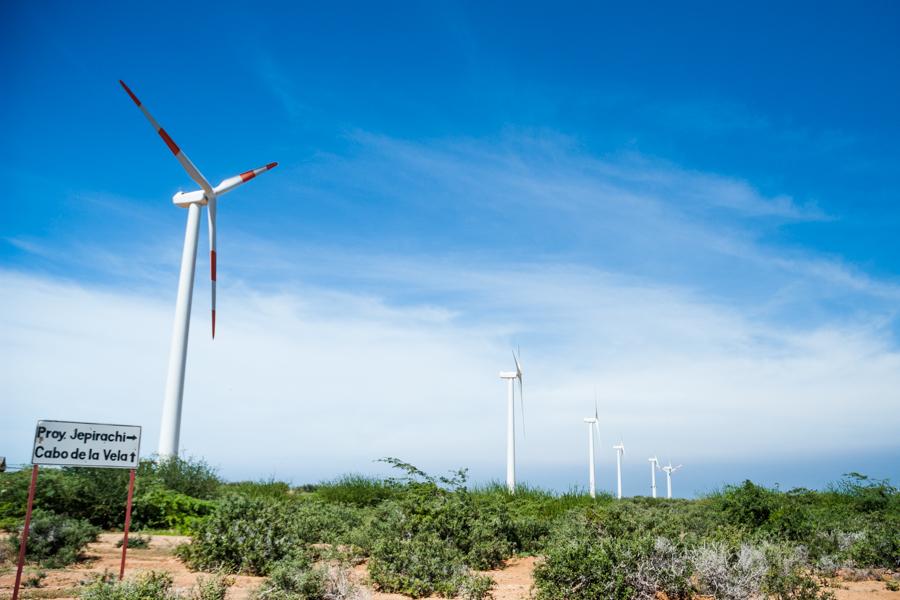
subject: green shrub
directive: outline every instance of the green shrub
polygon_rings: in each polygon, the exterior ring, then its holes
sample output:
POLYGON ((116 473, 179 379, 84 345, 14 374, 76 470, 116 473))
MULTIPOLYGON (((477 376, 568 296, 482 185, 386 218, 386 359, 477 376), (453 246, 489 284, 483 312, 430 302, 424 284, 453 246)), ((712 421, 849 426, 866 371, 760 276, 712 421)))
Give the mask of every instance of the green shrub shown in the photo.
POLYGON ((26 588, 40 588, 43 584, 43 580, 47 577, 47 573, 42 570, 38 570, 26 575, 22 582, 22 586, 26 588))
POLYGON ((870 524, 859 539, 853 543, 848 552, 849 557, 856 566, 885 568, 895 570, 900 570, 900 516, 893 515, 881 521, 870 524))
POLYGON ((464 575, 459 582, 459 587, 457 591, 457 595, 465 600, 484 600, 492 597, 492 591, 495 585, 493 580, 490 576, 469 573, 464 575))
POLYGON ((394 459, 386 459, 389 463, 407 473, 403 481, 389 480, 397 489, 395 498, 379 504, 368 525, 366 539, 371 556, 368 565, 370 578, 380 589, 419 597, 434 593, 452 597, 464 589, 478 595, 486 583, 473 577, 470 569, 485 569, 499 566, 513 551, 511 521, 505 505, 494 502, 479 501, 465 489, 465 471, 459 471, 448 477, 432 477, 410 465, 394 459))
MULTIPOLYGON (((516 553, 541 554, 546 542, 559 523, 565 520, 571 511, 600 511, 609 510, 624 503, 614 501, 612 495, 605 493, 599 493, 596 498, 592 498, 583 490, 573 489, 561 494, 526 485, 519 485, 515 494, 510 494, 504 484, 493 483, 469 491, 478 503, 497 504, 502 505, 509 516, 507 536, 516 553)), ((642 499, 636 498, 624 501, 630 506, 642 499)), ((613 522, 618 519, 612 516, 613 522)))
MULTIPOLYGON (((31 474, 28 469, 15 472, 0 473, 0 528, 10 530, 19 526, 25 514, 31 474)), ((46 469, 41 471, 37 485, 34 504, 35 508, 40 508, 51 511, 64 505, 68 494, 64 487, 65 474, 56 469, 46 469)))
MULTIPOLYGON (((87 544, 96 540, 100 531, 83 519, 75 519, 41 510, 35 510, 32 515, 28 538, 26 559, 39 562, 44 566, 52 568, 62 567, 77 561, 82 551, 87 544)), ((8 548, 17 550, 21 539, 21 526, 18 532, 9 536, 7 542, 8 548)))
POLYGON ((282 504, 295 536, 301 542, 312 544, 316 543, 339 544, 357 543, 358 539, 356 535, 364 522, 366 514, 363 510, 350 505, 329 504, 314 498, 304 498, 282 504))
POLYGON ((228 588, 235 583, 233 579, 220 575, 216 575, 208 577, 199 577, 196 583, 187 596, 187 600, 225 600, 228 588))
POLYGON ((211 515, 197 525, 191 542, 178 547, 176 553, 192 568, 202 570, 222 569, 231 573, 244 573, 256 575, 266 575, 273 565, 295 551, 298 541, 291 523, 288 518, 284 503, 261 498, 230 495, 220 501, 211 515))
POLYGON ((208 500, 216 498, 220 493, 223 484, 215 469, 202 459, 192 458, 183 459, 178 457, 171 457, 157 461, 143 460, 137 473, 137 480, 146 484, 157 483, 165 488, 191 497, 208 500))
POLYGON ((189 532, 198 519, 211 513, 215 505, 213 501, 196 498, 165 488, 158 484, 152 484, 148 487, 142 487, 134 499, 133 508, 133 522, 136 529, 171 529, 184 533, 189 532))
POLYGON ((342 563, 327 565, 313 565, 308 558, 303 557, 295 558, 278 563, 272 570, 268 578, 253 595, 258 600, 347 600, 358 598, 362 595, 359 587, 353 583, 348 567, 342 563))
POLYGON ((108 572, 98 577, 79 592, 79 599, 84 600, 172 600, 177 597, 172 592, 173 578, 169 573, 150 571, 138 575, 134 578, 119 582, 108 572))
MULTIPOLYGON (((136 535, 129 535, 128 542, 128 549, 143 549, 148 548, 152 538, 149 536, 138 534, 136 535)), ((124 544, 124 537, 116 541, 116 547, 121 548, 124 544)))
MULTIPOLYGON (((84 519, 103 529, 122 529, 124 522, 129 474, 127 470, 91 468, 45 468, 40 471, 35 497, 35 507, 59 514, 84 519)), ((135 480, 135 499, 137 507, 142 496, 154 490, 167 490, 172 494, 207 500, 216 498, 222 484, 211 467, 201 460, 173 458, 156 463, 148 460, 141 461, 135 480)), ((24 516, 31 473, 24 470, 14 473, 0 473, 0 528, 7 528, 17 523, 24 516)), ((170 509, 163 520, 180 520, 170 509)), ((191 514, 191 505, 186 505, 186 513, 191 514)), ((153 524, 154 527, 169 525, 153 524)))
POLYGON ((512 541, 512 523, 505 506, 498 503, 479 502, 463 487, 464 479, 451 490, 438 486, 434 481, 409 482, 395 500, 383 502, 376 510, 370 523, 369 538, 373 546, 373 556, 378 556, 374 548, 387 547, 383 542, 393 540, 411 540, 417 537, 440 540, 440 545, 449 547, 459 556, 466 566, 477 569, 497 568, 515 550, 512 541))
POLYGON ((582 515, 576 513, 566 520, 554 534, 548 545, 545 559, 536 566, 534 573, 536 598, 547 600, 603 598, 614 599, 654 599, 658 591, 663 591, 672 599, 690 597, 692 589, 690 583, 691 567, 681 548, 663 538, 654 539, 646 534, 623 537, 610 536, 582 515))
POLYGON ((179 554, 191 568, 206 570, 220 568, 228 572, 264 575, 278 562, 299 552, 306 552, 311 544, 349 544, 362 524, 364 515, 352 507, 324 503, 318 500, 304 499, 279 500, 264 496, 249 496, 229 494, 218 501, 209 516, 197 522, 194 528, 192 542, 177 549, 179 554))
POLYGON ((774 600, 833 600, 835 596, 832 592, 824 589, 810 571, 805 551, 798 547, 768 545, 765 550, 768 563, 768 569, 761 586, 766 595, 774 600))
POLYGON ((838 483, 836 488, 841 494, 849 499, 855 511, 865 513, 869 513, 889 510, 898 508, 897 504, 900 499, 897 488, 891 486, 887 480, 872 479, 859 473, 853 472, 845 475, 843 480, 838 483))
POLYGON ((727 486, 721 498, 722 508, 729 521, 733 524, 747 527, 753 529, 759 528, 766 524, 777 506, 777 493, 746 480, 741 486, 727 486))
POLYGON ((322 568, 313 566, 308 557, 295 557, 292 559, 281 561, 272 568, 267 580, 256 593, 256 597, 274 600, 318 600, 326 598, 326 571, 322 568))
POLYGON ((440 538, 432 532, 420 532, 408 538, 400 536, 385 536, 378 539, 372 551, 368 565, 369 578, 381 591, 401 593, 416 598, 422 597, 436 593, 443 596, 451 596, 455 595, 461 583, 459 579, 460 573, 465 571, 461 554, 451 543, 440 538))
POLYGON ((273 499, 287 499, 291 494, 289 483, 272 480, 255 482, 249 481, 235 482, 223 484, 222 492, 254 497, 265 497, 273 499))
POLYGON ((398 486, 389 482, 379 479, 356 474, 348 474, 331 481, 320 483, 316 488, 316 495, 326 502, 333 503, 347 504, 362 507, 377 506, 380 502, 396 497, 398 490, 398 486))
MULTIPOLYGON (((86 520, 98 527, 109 529, 123 526, 129 472, 117 469, 70 468, 58 469, 45 468, 40 471, 37 483, 34 506, 43 510, 86 520)), ((24 517, 30 481, 30 472, 24 470, 16 473, 0 474, 0 517, 8 527, 10 521, 17 521, 24 517)))
POLYGON ((84 600, 225 600, 227 588, 234 582, 223 576, 201 577, 190 591, 185 596, 172 590, 173 578, 169 573, 149 571, 120 582, 109 572, 97 576, 79 592, 79 599, 84 600))
MULTIPOLYGON (((58 513, 85 519, 101 529, 121 529, 124 525, 129 475, 128 471, 119 469, 85 468, 64 468, 66 493, 65 505, 56 504, 53 509, 58 513)), ((39 480, 38 487, 43 484, 39 480)))

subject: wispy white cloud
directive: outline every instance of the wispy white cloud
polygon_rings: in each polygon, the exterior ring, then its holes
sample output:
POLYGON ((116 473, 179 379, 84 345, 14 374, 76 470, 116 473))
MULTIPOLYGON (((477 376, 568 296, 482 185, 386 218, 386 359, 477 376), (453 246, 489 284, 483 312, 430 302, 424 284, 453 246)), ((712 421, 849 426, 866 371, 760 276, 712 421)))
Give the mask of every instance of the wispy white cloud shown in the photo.
POLYGON ((743 180, 683 169, 664 161, 633 153, 600 159, 586 154, 573 139, 546 132, 533 133, 510 131, 504 138, 490 141, 464 140, 430 143, 409 142, 360 132, 354 138, 370 153, 369 158, 392 163, 395 168, 391 173, 404 179, 413 175, 422 183, 438 181, 466 189, 486 188, 481 197, 493 192, 496 200, 503 195, 511 206, 520 202, 520 197, 509 192, 526 192, 528 201, 542 200, 558 208, 580 208, 589 203, 596 205, 601 197, 604 202, 634 202, 642 210, 659 203, 670 204, 672 213, 719 208, 732 211, 739 217, 773 217, 786 222, 820 220, 827 216, 813 203, 800 204, 787 195, 764 196, 743 180))
MULTIPOLYGON (((897 282, 872 279, 853 265, 797 247, 769 242, 784 225, 802 223, 825 228, 840 216, 827 215, 812 202, 798 202, 782 194, 762 195, 748 181, 693 171, 633 153, 599 158, 587 154, 573 139, 546 132, 511 131, 494 140, 459 139, 412 142, 359 132, 354 137, 358 147, 347 156, 325 156, 316 164, 290 174, 292 191, 307 204, 324 207, 343 217, 353 236, 341 238, 356 248, 367 244, 365 255, 385 253, 400 245, 432 260, 463 254, 488 263, 528 261, 581 265, 691 288, 747 309, 781 311, 789 318, 822 300, 840 303, 843 310, 889 310, 885 303, 900 293, 897 282)), ((309 245, 288 241, 289 251, 303 255, 307 274, 341 254, 340 245, 317 240, 309 245), (314 246, 329 246, 324 256, 307 255, 314 246)), ((285 255, 274 248, 267 250, 268 256, 285 255)), ((255 265, 269 262, 253 256, 255 265)))
MULTIPOLYGON (((382 269, 406 274, 412 286, 427 281, 454 281, 499 317, 492 320, 438 303, 398 306, 377 295, 362 295, 295 283, 276 292, 259 292, 235 283, 220 291, 221 326, 216 342, 208 341, 202 311, 192 329, 182 445, 237 474, 259 473, 261 468, 302 481, 346 469, 369 470, 372 458, 398 454, 434 469, 468 464, 481 473, 503 472, 504 390, 496 372, 508 366, 510 345, 522 342, 528 383, 528 440, 520 450, 523 477, 543 468, 578 464, 583 453, 580 420, 598 388, 602 399, 604 441, 623 435, 634 454, 659 453, 682 461, 834 452, 835 448, 875 452, 895 445, 897 389, 900 385, 900 358, 880 323, 837 323, 809 330, 774 327, 704 301, 687 291, 579 269, 519 266, 500 270, 407 263, 382 269)), ((0 433, 16 447, 27 447, 29 427, 35 418, 105 419, 144 424, 148 451, 155 443, 171 321, 169 304, 123 293, 4 271, 0 284, 17 292, 2 301, 3 390, 12 407, 0 433)))

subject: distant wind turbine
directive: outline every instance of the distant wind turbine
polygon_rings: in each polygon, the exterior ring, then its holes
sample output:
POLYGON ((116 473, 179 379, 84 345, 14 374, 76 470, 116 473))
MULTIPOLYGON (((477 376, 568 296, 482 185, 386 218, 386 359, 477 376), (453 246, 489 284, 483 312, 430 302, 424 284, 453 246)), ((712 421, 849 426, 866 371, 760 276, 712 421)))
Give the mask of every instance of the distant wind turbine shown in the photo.
POLYGON ((181 263, 174 324, 164 401, 158 453, 161 458, 177 456, 179 443, 184 381, 190 317, 198 240, 201 207, 206 205, 209 228, 211 292, 211 331, 214 339, 216 324, 216 202, 218 197, 276 166, 275 162, 226 179, 214 188, 154 118, 124 82, 120 80, 120 84, 144 115, 190 177, 201 189, 188 192, 177 192, 172 200, 175 205, 188 209, 187 225, 181 263))
POLYGON ((623 441, 620 441, 620 443, 612 447, 617 451, 617 498, 620 499, 622 498, 622 489, 621 466, 621 461, 622 457, 625 453, 625 449, 623 441))
POLYGON ((684 466, 680 464, 674 467, 672 466, 670 460, 668 466, 663 466, 662 469, 666 474, 667 480, 667 498, 672 498, 672 487, 671 478, 671 474, 684 466))
POLYGON ((515 467, 515 440, 514 381, 518 380, 519 388, 519 393, 522 411, 523 433, 524 438, 525 427, 523 383, 523 371, 520 362, 520 358, 514 350, 513 355, 517 371, 508 371, 500 372, 500 378, 507 380, 508 387, 507 444, 507 488, 510 493, 515 493, 516 488, 515 467))
POLYGON ((594 435, 595 429, 597 434, 597 442, 599 446, 600 440, 598 410, 597 404, 595 399, 595 413, 593 417, 584 418, 584 422, 588 425, 589 439, 589 490, 591 498, 596 498, 595 473, 595 452, 594 435))
POLYGON ((657 498, 656 474, 656 470, 660 469, 658 458, 655 456, 648 459, 650 463, 651 475, 651 492, 652 498, 657 498))

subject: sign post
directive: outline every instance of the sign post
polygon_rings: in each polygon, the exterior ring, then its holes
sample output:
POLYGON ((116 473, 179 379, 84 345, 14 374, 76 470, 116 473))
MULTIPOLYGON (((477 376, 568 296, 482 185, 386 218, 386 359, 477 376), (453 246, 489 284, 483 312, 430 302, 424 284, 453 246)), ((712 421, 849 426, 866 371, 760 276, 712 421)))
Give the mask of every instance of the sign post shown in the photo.
POLYGON ((124 575, 129 532, 131 520, 132 503, 135 477, 135 469, 131 469, 130 472, 126 506, 126 514, 123 538, 122 553, 120 568, 119 579, 121 581, 124 575))
POLYGON ((38 464, 33 465, 25 518, 19 552, 16 575, 12 600, 17 600, 25 558, 27 542, 31 518, 37 478, 38 472, 38 464))
POLYGON ((32 458, 33 469, 14 585, 12 600, 18 599, 21 576, 24 564, 39 465, 51 465, 77 467, 122 468, 130 470, 122 560, 120 568, 120 580, 124 574, 128 531, 130 527, 135 470, 139 463, 141 427, 135 426, 44 420, 40 420, 36 426, 32 458))

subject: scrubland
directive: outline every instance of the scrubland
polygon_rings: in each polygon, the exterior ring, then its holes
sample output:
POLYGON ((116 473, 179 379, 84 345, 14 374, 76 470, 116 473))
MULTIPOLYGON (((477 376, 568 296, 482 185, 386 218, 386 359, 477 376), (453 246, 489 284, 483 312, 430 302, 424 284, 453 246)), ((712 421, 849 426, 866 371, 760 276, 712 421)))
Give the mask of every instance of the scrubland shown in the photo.
MULTIPOLYGON (((176 599, 210 600, 225 597, 235 579, 254 582, 249 595, 260 600, 349 599, 383 593, 480 599, 497 594, 495 574, 516 557, 534 557, 531 588, 522 596, 541 600, 686 598, 809 600, 839 596, 847 581, 863 578, 885 590, 900 589, 900 493, 888 482, 850 473, 824 490, 775 490, 747 481, 692 500, 596 497, 577 492, 558 494, 522 485, 514 496, 499 485, 470 486, 464 470, 436 477, 398 459, 386 459, 397 475, 383 480, 354 474, 298 488, 279 481, 225 482, 202 460, 143 461, 136 478, 133 529, 147 538, 172 534, 187 536, 174 552, 187 568, 210 573, 185 590, 164 570, 143 570, 121 584, 108 574, 89 577, 66 593, 89 600, 176 599)), ((101 532, 121 529, 128 474, 120 471, 87 469, 43 469, 40 475, 29 547, 30 597, 56 597, 41 589, 41 571, 84 561, 84 550, 101 532)), ((29 472, 0 474, 0 526, 8 531, 0 547, 0 574, 9 579, 26 502, 29 472)))

